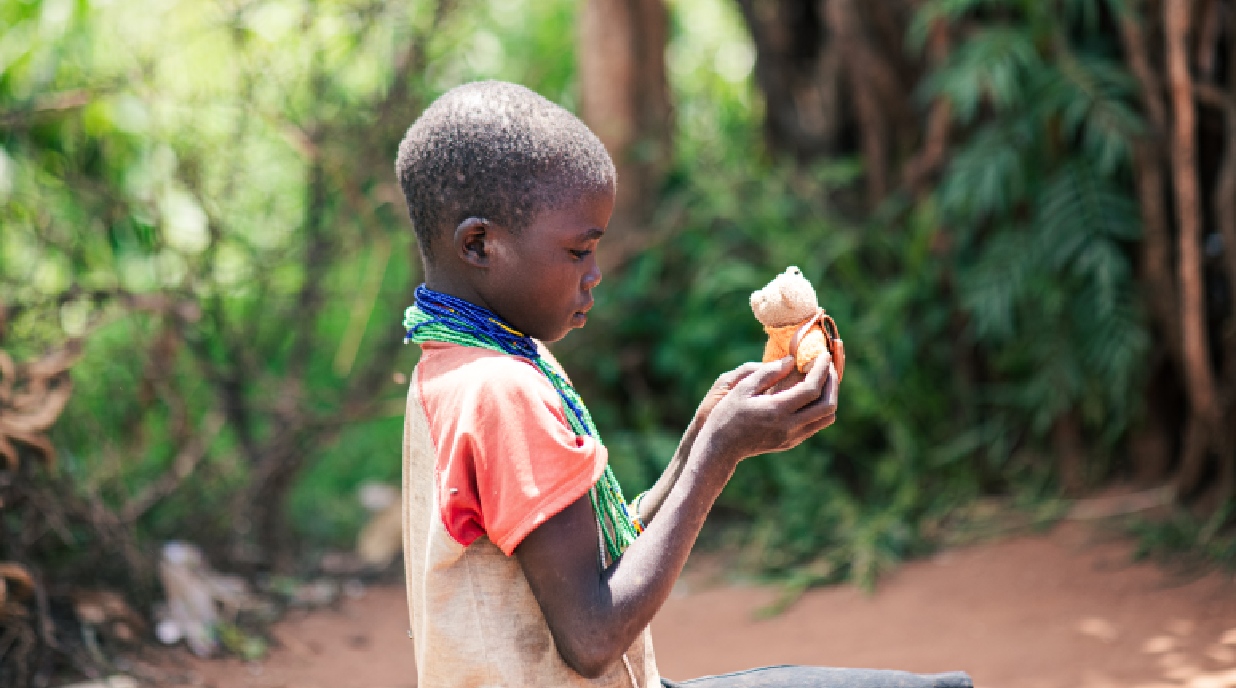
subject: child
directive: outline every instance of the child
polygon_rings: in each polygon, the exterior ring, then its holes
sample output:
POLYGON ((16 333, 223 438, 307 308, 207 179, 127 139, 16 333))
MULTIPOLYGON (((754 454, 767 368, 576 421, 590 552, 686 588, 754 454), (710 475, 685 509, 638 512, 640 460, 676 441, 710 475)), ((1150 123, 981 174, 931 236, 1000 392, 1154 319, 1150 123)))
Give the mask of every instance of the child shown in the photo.
MULTIPOLYGON (((494 81, 459 86, 438 99, 413 123, 399 149, 396 169, 418 240, 425 276, 405 321, 409 339, 424 349, 410 383, 403 450, 404 551, 411 626, 420 688, 503 686, 662 686, 647 625, 669 595, 711 506, 742 458, 793 447, 834 420, 838 385, 827 359, 783 392, 762 394, 792 372, 793 359, 743 366, 721 376, 703 400, 668 468, 653 488, 628 505, 608 466, 607 454, 582 400, 542 342, 555 342, 586 322, 601 275, 595 255, 613 209, 616 172, 601 142, 575 116, 523 87, 494 81)), ((967 686, 904 673, 782 667, 700 680, 699 685, 967 686)))

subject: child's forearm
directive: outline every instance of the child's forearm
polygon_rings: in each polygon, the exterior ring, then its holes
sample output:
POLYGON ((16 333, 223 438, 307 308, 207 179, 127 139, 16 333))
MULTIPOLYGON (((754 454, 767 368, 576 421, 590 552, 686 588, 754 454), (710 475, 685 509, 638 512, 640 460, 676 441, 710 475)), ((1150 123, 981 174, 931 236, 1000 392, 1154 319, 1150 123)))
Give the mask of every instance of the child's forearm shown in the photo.
POLYGON ((532 532, 516 550, 530 585, 542 609, 562 658, 583 676, 599 676, 626 651, 664 603, 682 569, 710 509, 733 472, 740 457, 715 446, 707 437, 700 437, 683 461, 679 474, 659 506, 656 519, 613 565, 596 576, 596 525, 588 498, 583 498, 532 532))
POLYGON ((712 506, 731 477, 740 458, 715 445, 709 438, 701 438, 681 460, 678 475, 658 507, 655 522, 649 524, 646 530, 604 574, 613 602, 614 620, 626 625, 631 639, 648 624, 667 598, 685 563, 712 506))
POLYGON ((614 564, 598 571, 597 520, 586 495, 530 532, 516 549, 522 569, 565 662, 583 676, 598 677, 627 650, 668 597, 709 512, 741 458, 788 449, 833 422, 836 406, 836 378, 817 365, 802 382, 770 396, 764 393, 793 370, 793 358, 761 366, 714 407, 692 436, 684 439, 681 466, 656 508, 656 518, 614 564))
POLYGON ((645 525, 650 524, 660 509, 666 498, 678 480, 686 464, 687 458, 698 434, 702 423, 697 416, 687 428, 674 454, 666 468, 653 486, 639 499, 638 508, 638 516, 645 525))

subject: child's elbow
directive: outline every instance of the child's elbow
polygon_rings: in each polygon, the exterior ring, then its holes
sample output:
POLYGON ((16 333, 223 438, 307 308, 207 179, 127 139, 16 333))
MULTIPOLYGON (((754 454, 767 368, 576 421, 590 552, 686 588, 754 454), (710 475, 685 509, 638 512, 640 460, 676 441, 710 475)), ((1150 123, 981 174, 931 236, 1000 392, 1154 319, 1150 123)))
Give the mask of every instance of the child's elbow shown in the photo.
POLYGON ((600 678, 608 667, 608 664, 594 661, 581 661, 568 659, 564 656, 567 664, 577 673, 584 678, 589 679, 595 679, 600 678))
POLYGON ((610 643, 602 642, 576 642, 559 645, 559 654, 568 666, 583 677, 589 679, 595 679, 604 675, 614 663, 620 661, 623 652, 622 648, 614 649, 609 647, 610 643))

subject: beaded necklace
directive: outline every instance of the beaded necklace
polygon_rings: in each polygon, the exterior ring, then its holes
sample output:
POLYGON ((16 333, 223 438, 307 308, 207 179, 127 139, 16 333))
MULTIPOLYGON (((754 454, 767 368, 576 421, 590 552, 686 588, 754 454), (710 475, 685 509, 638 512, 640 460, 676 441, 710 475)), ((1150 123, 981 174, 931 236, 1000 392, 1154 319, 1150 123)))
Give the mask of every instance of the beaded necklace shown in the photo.
MULTIPOLYGON (((407 308, 403 324, 406 330, 405 342, 421 343, 435 341, 483 348, 529 359, 546 376, 562 399, 566 418, 576 435, 593 437, 600 444, 600 437, 592 418, 581 398, 571 385, 540 352, 534 340, 511 327, 492 311, 444 293, 434 291, 421 284, 415 291, 415 305, 407 308)), ((631 514, 616 478, 608 463, 601 477, 589 491, 590 501, 600 527, 601 537, 609 562, 619 557, 644 529, 640 520, 631 514)))

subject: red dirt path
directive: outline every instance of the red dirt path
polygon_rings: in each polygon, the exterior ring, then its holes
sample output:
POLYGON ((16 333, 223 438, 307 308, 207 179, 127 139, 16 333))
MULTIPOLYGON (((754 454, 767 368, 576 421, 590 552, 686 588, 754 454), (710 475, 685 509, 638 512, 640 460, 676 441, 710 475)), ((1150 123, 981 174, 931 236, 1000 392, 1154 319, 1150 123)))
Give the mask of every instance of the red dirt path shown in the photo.
MULTIPOLYGON (((781 616, 757 621, 753 613, 776 597, 776 589, 718 582, 717 567, 706 559, 692 563, 675 593, 652 624, 661 673, 675 679, 781 663, 879 667, 925 672, 965 669, 985 688, 1236 688, 1236 582, 1217 573, 1185 582, 1150 564, 1130 564, 1128 543, 1101 540, 1079 525, 1065 525, 1046 535, 1025 536, 948 551, 926 560, 909 563, 882 580, 874 596, 848 586, 811 591, 781 616)), ((411 643, 406 636, 406 604, 400 587, 373 587, 361 599, 345 601, 340 608, 292 615, 274 629, 282 646, 261 663, 247 665, 236 660, 189 662, 202 684, 225 688, 412 688, 416 685, 411 643)))

